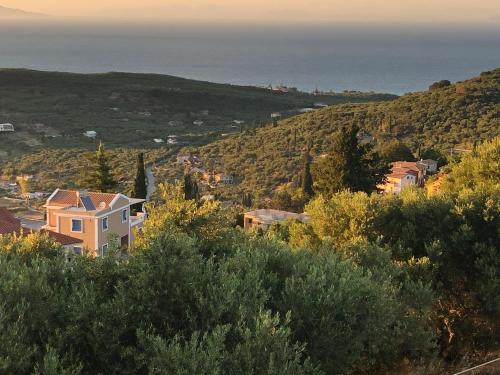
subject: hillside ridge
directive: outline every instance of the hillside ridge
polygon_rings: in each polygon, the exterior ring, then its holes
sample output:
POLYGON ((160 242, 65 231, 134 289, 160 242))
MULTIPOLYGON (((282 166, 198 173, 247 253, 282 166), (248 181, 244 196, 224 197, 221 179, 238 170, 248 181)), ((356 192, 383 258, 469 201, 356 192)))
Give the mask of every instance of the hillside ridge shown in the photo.
POLYGON ((300 158, 307 144, 311 141, 313 157, 328 151, 333 135, 344 126, 354 122, 364 131, 370 134, 377 142, 394 139, 402 140, 410 146, 415 153, 421 148, 433 148, 447 153, 451 147, 470 146, 475 143, 498 136, 500 132, 500 68, 487 72, 483 72, 480 76, 452 84, 443 81, 428 91, 407 94, 393 101, 381 103, 340 104, 284 120, 276 125, 241 133, 199 148, 202 158, 216 163, 218 167, 239 176, 243 190, 254 191, 261 188, 268 192, 280 185, 295 181, 298 174, 300 158))

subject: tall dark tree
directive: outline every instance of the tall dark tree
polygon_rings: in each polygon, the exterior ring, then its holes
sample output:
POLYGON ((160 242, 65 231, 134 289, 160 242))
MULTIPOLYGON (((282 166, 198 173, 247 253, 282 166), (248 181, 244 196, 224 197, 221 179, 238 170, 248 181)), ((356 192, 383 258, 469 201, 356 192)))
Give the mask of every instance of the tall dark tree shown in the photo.
POLYGON ((253 204, 253 196, 249 193, 243 193, 242 198, 242 203, 243 207, 247 208, 251 208, 253 204))
POLYGON ((88 158, 90 165, 86 166, 82 174, 81 185, 93 191, 106 192, 111 192, 117 186, 117 182, 112 175, 109 165, 106 151, 103 143, 101 141, 96 152, 88 158))
POLYGON ((199 197, 199 189, 198 185, 196 181, 191 174, 185 174, 184 179, 184 192, 185 200, 197 200, 199 197))
POLYGON ((302 169, 300 178, 301 188, 302 191, 306 196, 311 197, 314 195, 313 182, 313 178, 311 172, 311 159, 310 154, 308 149, 307 152, 303 155, 302 162, 302 169))
POLYGON ((134 189, 132 193, 132 198, 146 199, 147 195, 147 183, 145 167, 144 158, 144 154, 139 152, 137 159, 137 170, 135 179, 134 184, 134 189))
MULTIPOLYGON (((132 192, 132 198, 144 199, 148 198, 147 197, 147 180, 145 168, 144 157, 144 153, 139 153, 137 159, 137 170, 135 179, 134 184, 134 188, 132 192)), ((135 211, 140 210, 140 204, 131 208, 135 211)))
POLYGON ((385 176, 389 171, 389 165, 382 161, 377 153, 373 151, 369 144, 364 145, 359 143, 357 137, 359 130, 358 126, 352 124, 338 132, 333 141, 333 146, 330 152, 327 156, 320 158, 313 168, 313 175, 315 183, 315 192, 329 196, 336 192, 348 189, 352 191, 363 191, 369 193, 376 190, 376 186, 384 180, 385 176))

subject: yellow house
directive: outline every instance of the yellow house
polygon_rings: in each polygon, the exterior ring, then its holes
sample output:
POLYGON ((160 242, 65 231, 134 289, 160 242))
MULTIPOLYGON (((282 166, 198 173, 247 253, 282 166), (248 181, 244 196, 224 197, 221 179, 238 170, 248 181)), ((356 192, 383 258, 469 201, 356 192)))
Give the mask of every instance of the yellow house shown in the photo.
POLYGON ((128 248, 134 242, 134 229, 141 227, 146 215, 142 211, 135 216, 131 215, 131 205, 144 203, 143 199, 133 199, 121 194, 62 190, 58 189, 46 200, 46 223, 44 229, 82 240, 83 249, 75 248, 75 252, 87 251, 93 256, 103 256, 107 254, 111 241, 117 239, 122 248, 128 248))

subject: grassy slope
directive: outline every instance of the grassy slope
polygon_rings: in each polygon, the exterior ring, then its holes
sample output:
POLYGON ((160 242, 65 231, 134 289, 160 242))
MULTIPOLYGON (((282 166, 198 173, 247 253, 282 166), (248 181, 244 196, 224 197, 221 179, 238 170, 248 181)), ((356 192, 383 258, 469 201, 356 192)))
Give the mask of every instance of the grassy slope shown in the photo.
POLYGON ((1 134, 0 151, 15 155, 36 151, 41 148, 51 148, 93 147, 93 143, 81 135, 86 130, 96 130, 100 138, 110 147, 125 146, 129 147, 154 148, 153 138, 164 138, 171 134, 179 135, 184 143, 199 145, 215 140, 220 134, 237 131, 233 120, 244 120, 248 124, 268 121, 270 113, 276 111, 287 111, 312 105, 318 101, 330 104, 374 100, 390 100, 395 96, 374 94, 358 95, 342 94, 317 98, 311 95, 298 93, 282 94, 252 87, 244 87, 196 81, 163 75, 118 73, 84 75, 80 74, 5 69, 0 71, 0 122, 13 122, 18 130, 12 135, 1 134), (202 126, 192 125, 195 120, 205 121, 202 126), (60 135, 56 139, 45 135, 60 135), (200 112, 209 110, 208 116, 200 112), (173 120, 175 125, 168 125, 173 120))
POLYGON ((251 191, 262 188, 268 191, 279 185, 294 180, 298 174, 301 151, 309 140, 314 141, 313 154, 319 155, 329 149, 333 135, 341 126, 354 121, 363 129, 375 136, 377 140, 395 138, 402 139, 415 149, 420 146, 446 150, 453 146, 491 138, 500 134, 500 68, 490 72, 484 73, 479 77, 454 85, 433 91, 409 94, 394 101, 382 103, 350 104, 335 106, 285 120, 276 127, 266 127, 218 141, 201 148, 200 152, 203 158, 215 160, 221 168, 240 177, 243 189, 251 191))

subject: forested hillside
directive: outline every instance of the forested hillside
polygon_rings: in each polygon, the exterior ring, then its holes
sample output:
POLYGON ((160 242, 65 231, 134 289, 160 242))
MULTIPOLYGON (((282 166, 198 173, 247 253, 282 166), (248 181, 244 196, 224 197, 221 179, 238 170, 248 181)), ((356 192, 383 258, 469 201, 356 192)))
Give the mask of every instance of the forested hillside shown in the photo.
POLYGON ((453 147, 459 146, 471 148, 474 142, 490 139, 500 134, 500 68, 492 71, 483 73, 478 77, 454 84, 444 81, 434 84, 425 92, 408 94, 394 101, 381 103, 348 104, 330 107, 281 121, 276 127, 267 127, 242 133, 213 143, 201 148, 200 152, 203 158, 212 160, 227 172, 237 175, 241 179, 243 189, 254 191, 261 188, 267 191, 281 184, 296 180, 300 158, 307 144, 311 144, 313 157, 329 151, 334 133, 346 125, 356 123, 360 128, 374 137, 376 142, 394 139, 402 140, 410 146, 416 155, 421 150, 431 147, 446 153, 453 147))
POLYGON ((0 134, 0 159, 11 154, 25 154, 44 148, 93 148, 95 143, 83 136, 83 132, 93 130, 97 132, 97 137, 111 147, 157 147, 152 139, 165 139, 169 135, 177 135, 180 144, 205 144, 218 138, 221 133, 237 132, 242 127, 251 127, 263 121, 270 121, 270 113, 278 111, 285 117, 298 113, 301 108, 314 106, 317 102, 329 104, 375 100, 394 100, 394 95, 367 93, 342 93, 319 96, 298 92, 278 92, 260 88, 210 83, 157 74, 110 73, 102 74, 79 74, 35 71, 16 69, 0 69, 0 123, 13 123, 17 131, 12 134, 0 134))

